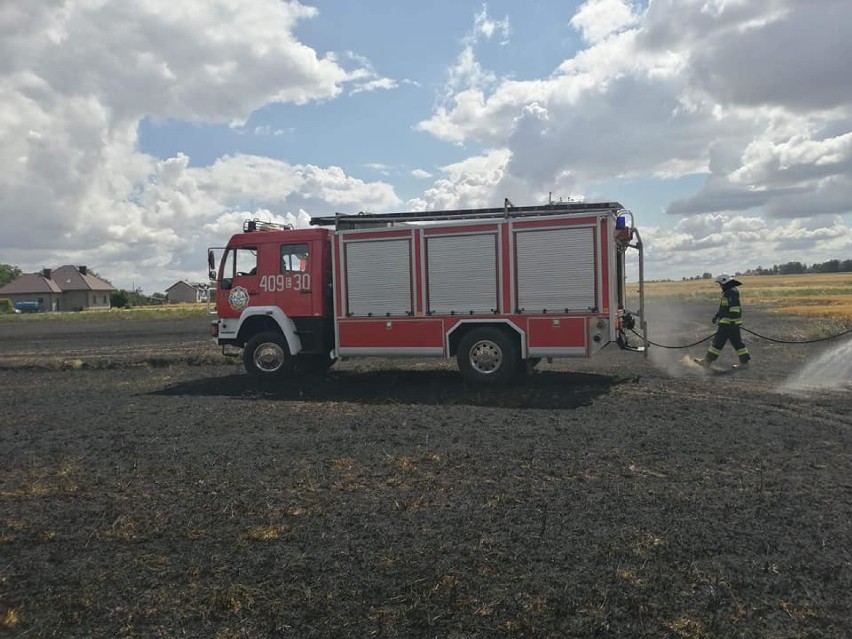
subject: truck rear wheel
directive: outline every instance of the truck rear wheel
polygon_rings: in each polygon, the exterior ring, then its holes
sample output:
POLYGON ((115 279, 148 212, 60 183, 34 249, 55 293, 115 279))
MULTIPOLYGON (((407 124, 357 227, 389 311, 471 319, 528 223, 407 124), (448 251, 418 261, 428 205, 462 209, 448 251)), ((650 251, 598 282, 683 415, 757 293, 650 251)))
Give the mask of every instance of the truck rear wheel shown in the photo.
POLYGON ((282 334, 272 331, 266 331, 253 336, 245 345, 243 356, 245 368, 250 375, 258 379, 275 379, 291 373, 294 367, 294 363, 285 338, 282 334))
POLYGON ((484 327, 472 330, 461 339, 457 355, 458 367, 467 381, 476 384, 503 384, 509 382, 518 369, 519 353, 514 340, 501 329, 493 327, 484 327))

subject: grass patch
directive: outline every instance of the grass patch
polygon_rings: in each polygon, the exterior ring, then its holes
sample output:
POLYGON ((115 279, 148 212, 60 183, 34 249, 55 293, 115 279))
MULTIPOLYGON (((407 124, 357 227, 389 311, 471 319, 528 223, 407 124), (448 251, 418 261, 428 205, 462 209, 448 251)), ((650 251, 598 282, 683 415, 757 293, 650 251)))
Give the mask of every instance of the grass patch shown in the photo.
POLYGON ((123 358, 92 357, 80 358, 42 357, 12 357, 4 358, 0 364, 0 370, 64 371, 97 370, 105 370, 135 368, 165 368, 180 366, 233 365, 234 360, 217 352, 207 353, 179 354, 175 355, 165 354, 146 354, 134 355, 123 358))
MULTIPOLYGON (((850 330, 849 321, 845 322, 840 319, 822 316, 813 316, 815 321, 810 322, 806 324, 788 329, 784 335, 783 339, 794 341, 800 341, 821 340, 836 337, 850 330)), ((778 312, 791 313, 791 311, 779 309, 773 309, 778 312)))
POLYGON ((208 315, 206 303, 181 303, 158 306, 149 306, 120 309, 114 308, 107 310, 62 311, 34 313, 10 314, 0 314, 0 322, 11 322, 90 321, 96 320, 100 321, 105 319, 118 321, 154 319, 187 319, 204 317, 208 315))
POLYGON ((7 608, 0 618, 0 628, 12 629, 19 625, 21 618, 20 614, 14 608, 7 608))

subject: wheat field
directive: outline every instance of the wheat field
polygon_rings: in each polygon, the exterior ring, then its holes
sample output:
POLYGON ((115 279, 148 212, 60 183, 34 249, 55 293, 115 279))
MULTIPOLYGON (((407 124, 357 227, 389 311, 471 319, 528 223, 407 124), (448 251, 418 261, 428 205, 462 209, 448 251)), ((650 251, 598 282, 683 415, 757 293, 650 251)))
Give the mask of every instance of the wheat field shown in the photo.
MULTIPOLYGON (((741 292, 744 305, 758 305, 780 312, 852 322, 852 273, 840 273, 746 276, 736 277, 742 283, 741 292)), ((659 298, 711 300, 719 296, 719 288, 712 279, 664 282, 647 282, 645 286, 646 297, 650 299, 659 298)))

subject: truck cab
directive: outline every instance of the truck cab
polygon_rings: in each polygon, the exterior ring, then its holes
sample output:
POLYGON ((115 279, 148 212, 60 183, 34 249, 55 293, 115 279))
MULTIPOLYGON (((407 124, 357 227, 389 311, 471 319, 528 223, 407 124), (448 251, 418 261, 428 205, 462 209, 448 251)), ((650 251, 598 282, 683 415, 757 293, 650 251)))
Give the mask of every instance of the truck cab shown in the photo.
POLYGON ((330 357, 334 337, 331 288, 330 232, 325 229, 298 229, 251 220, 246 222, 243 233, 233 236, 223 251, 217 268, 214 248, 208 252, 211 278, 216 280, 216 319, 210 330, 220 345, 243 348, 247 370, 258 377, 275 376, 299 365, 303 368, 322 369, 334 363, 330 357))

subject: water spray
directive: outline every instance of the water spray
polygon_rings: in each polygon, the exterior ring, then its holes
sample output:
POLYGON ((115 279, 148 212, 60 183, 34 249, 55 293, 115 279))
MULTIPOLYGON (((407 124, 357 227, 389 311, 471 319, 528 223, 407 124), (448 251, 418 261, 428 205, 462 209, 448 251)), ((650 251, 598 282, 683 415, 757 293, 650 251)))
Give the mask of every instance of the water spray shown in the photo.
POLYGON ((778 392, 811 392, 823 390, 852 389, 852 339, 851 339, 825 352, 813 361, 807 364, 799 371, 791 376, 778 388, 778 392))

